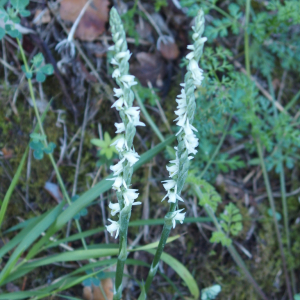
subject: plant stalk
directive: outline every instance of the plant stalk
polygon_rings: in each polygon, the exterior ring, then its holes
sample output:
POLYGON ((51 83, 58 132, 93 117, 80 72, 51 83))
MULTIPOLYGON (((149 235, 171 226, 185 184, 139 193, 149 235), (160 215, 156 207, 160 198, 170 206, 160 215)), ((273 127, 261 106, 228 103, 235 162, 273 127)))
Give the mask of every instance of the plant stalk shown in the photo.
MULTIPOLYGON (((70 198, 66 189, 58 168, 53 156, 50 152, 49 157, 55 172, 61 189, 63 194, 69 205, 73 204, 72 203, 70 198)), ((39 126, 42 135, 45 135, 45 133, 40 116, 38 110, 36 102, 35 95, 33 89, 32 80, 28 78, 27 79, 28 85, 35 113, 39 126)), ((19 39, 17 37, 17 41, 22 58, 25 68, 28 73, 29 69, 26 57, 21 43, 19 39)), ((79 232, 82 232, 81 227, 78 221, 79 220, 75 220, 76 225, 79 232)), ((84 238, 81 238, 82 243, 85 250, 87 250, 87 246, 84 238)), ((48 145, 47 140, 45 140, 44 143, 47 148, 48 145)))
POLYGON ((263 155, 262 148, 260 143, 257 139, 256 141, 257 149, 262 170, 268 196, 269 202, 272 212, 274 224, 280 251, 283 268, 286 282, 286 284, 289 300, 293 300, 292 291, 291 289, 289 276, 287 268, 285 256, 279 228, 278 222, 276 218, 276 213, 275 204, 273 196, 269 179, 264 160, 263 155))

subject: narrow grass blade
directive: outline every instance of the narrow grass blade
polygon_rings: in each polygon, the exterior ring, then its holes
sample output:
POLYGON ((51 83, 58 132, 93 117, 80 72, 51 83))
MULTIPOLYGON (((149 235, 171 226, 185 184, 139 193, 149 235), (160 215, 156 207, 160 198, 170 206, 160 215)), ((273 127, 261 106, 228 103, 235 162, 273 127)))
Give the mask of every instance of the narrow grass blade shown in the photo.
POLYGON ((24 251, 40 236, 42 232, 43 232, 53 223, 60 212, 64 204, 64 202, 63 202, 57 206, 51 211, 46 214, 44 218, 35 225, 23 238, 23 239, 10 257, 7 263, 3 269, 0 274, 0 284, 10 272, 17 262, 17 261, 24 251))
MULTIPOLYGON (((68 221, 74 217, 77 213, 88 205, 101 194, 109 190, 114 182, 106 180, 112 176, 108 176, 92 188, 79 197, 76 201, 59 215, 55 223, 49 229, 45 236, 37 243, 33 247, 29 252, 26 258, 27 260, 35 256, 42 248, 44 244, 48 243, 50 237, 63 227, 68 221)), ((149 161, 160 152, 168 145, 175 140, 175 135, 172 135, 163 142, 149 150, 145 153, 141 155, 139 160, 134 166, 134 171, 139 168, 144 164, 149 161)))
MULTIPOLYGON (((163 261, 171 267, 183 280, 187 286, 193 296, 195 300, 199 299, 200 293, 198 286, 194 278, 190 272, 188 271, 186 267, 173 257, 172 256, 168 254, 163 252, 161 258, 162 262, 163 261)), ((154 255, 156 251, 151 249, 152 250, 145 250, 148 252, 154 255)))
MULTIPOLYGON (((28 145, 23 155, 19 165, 11 183, 6 193, 0 209, 0 230, 5 214, 9 201, 10 198, 19 179, 22 170, 24 166, 25 161, 28 154, 29 148, 29 146, 28 145)), ((41 118, 42 122, 43 121, 50 106, 51 102, 50 100, 41 118)), ((38 129, 38 124, 34 130, 35 133, 38 129)))
POLYGON ((30 219, 31 222, 28 222, 26 227, 24 228, 13 238, 0 249, 0 258, 2 258, 7 252, 11 250, 25 238, 23 237, 27 235, 29 231, 31 231, 34 226, 41 220, 43 216, 39 216, 32 219, 32 220, 30 219))
POLYGON ((15 187, 17 184, 23 168, 28 154, 29 148, 30 147, 27 147, 24 154, 23 155, 20 163, 15 174, 11 183, 6 193, 3 201, 1 206, 0 213, 0 229, 6 212, 9 201, 10 198, 13 192, 15 187))

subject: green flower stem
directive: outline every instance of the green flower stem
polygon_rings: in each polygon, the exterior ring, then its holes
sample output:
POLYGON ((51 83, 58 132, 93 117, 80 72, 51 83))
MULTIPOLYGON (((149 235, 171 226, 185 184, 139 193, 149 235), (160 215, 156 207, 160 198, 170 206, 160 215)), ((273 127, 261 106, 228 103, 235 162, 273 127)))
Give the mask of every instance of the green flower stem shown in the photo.
POLYGON ((127 240, 128 226, 131 214, 131 206, 127 206, 120 211, 120 215, 119 222, 120 220, 119 247, 119 252, 116 271, 115 284, 115 289, 113 298, 114 300, 118 300, 122 298, 122 282, 124 270, 125 262, 127 258, 127 240))
MULTIPOLYGON (((169 236, 170 232, 172 228, 172 216, 171 218, 169 213, 165 217, 165 221, 163 229, 159 243, 154 257, 150 268, 149 274, 148 274, 144 288, 146 293, 148 292, 154 277, 156 274, 161 256, 165 245, 169 236)), ((139 300, 144 299, 144 296, 141 294, 139 298, 138 297, 139 300)))
POLYGON ((272 212, 274 224, 280 251, 283 268, 286 282, 286 284, 289 300, 293 300, 292 292, 291 289, 289 276, 287 268, 285 256, 279 228, 278 222, 276 216, 276 211, 275 204, 273 196, 269 179, 264 160, 263 155, 262 148, 260 142, 256 139, 256 144, 260 162, 267 191, 269 202, 272 212))
MULTIPOLYGON (((64 184, 58 168, 53 156, 50 152, 49 157, 55 172, 61 189, 63 194, 69 205, 73 204, 72 203, 64 184)), ((33 89, 32 80, 28 78, 27 79, 28 85, 32 102, 37 120, 39 125, 39 129, 40 129, 42 135, 45 135, 45 133, 40 116, 38 110, 36 102, 35 95, 33 89)), ((29 71, 29 69, 26 57, 21 43, 19 39, 17 37, 17 41, 20 51, 21 55, 26 71, 29 71)), ((78 221, 79 220, 75 220, 76 225, 79 232, 82 232, 81 227, 78 221)), ((87 249, 87 246, 84 238, 81 238, 81 240, 85 250, 87 249)), ((48 145, 47 140, 45 140, 44 143, 47 148, 48 145)))
POLYGON ((178 198, 180 195, 187 177, 191 158, 188 154, 196 154, 196 150, 191 149, 192 145, 187 146, 187 140, 190 139, 191 143, 196 144, 194 147, 198 147, 198 141, 192 132, 188 137, 185 131, 188 127, 191 132, 192 130, 190 127, 193 122, 194 116, 196 110, 195 93, 195 85, 200 85, 203 78, 202 75, 202 71, 198 65, 200 58, 203 52, 203 48, 206 38, 201 38, 204 31, 204 14, 201 9, 196 17, 193 36, 194 44, 188 48, 194 50, 186 57, 190 60, 184 80, 184 88, 176 101, 180 105, 176 108, 183 106, 184 108, 184 115, 182 115, 181 110, 175 111, 176 115, 180 116, 176 120, 180 130, 177 136, 178 145, 176 149, 176 161, 175 166, 178 167, 176 173, 172 174, 170 172, 170 176, 175 183, 176 191, 175 189, 176 197, 175 203, 171 202, 168 214, 165 217, 164 225, 158 246, 146 280, 144 288, 139 296, 139 300, 145 299, 145 295, 149 290, 152 281, 157 271, 160 258, 174 222, 176 222, 174 214, 175 211, 178 207, 178 198))

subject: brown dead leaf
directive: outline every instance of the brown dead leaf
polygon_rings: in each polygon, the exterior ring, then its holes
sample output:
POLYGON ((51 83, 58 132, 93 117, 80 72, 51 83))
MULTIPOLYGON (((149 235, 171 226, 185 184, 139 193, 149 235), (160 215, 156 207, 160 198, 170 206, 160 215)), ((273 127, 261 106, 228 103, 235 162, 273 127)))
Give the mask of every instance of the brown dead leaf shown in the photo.
POLYGON ((173 60, 178 58, 179 54, 179 50, 177 45, 173 39, 161 39, 158 44, 158 49, 161 53, 163 57, 169 60, 173 60))
POLYGON ((39 25, 49 23, 51 21, 51 17, 50 12, 48 8, 46 8, 42 10, 41 9, 37 9, 34 16, 33 23, 39 25))
MULTIPOLYGON (((83 292, 83 298, 86 300, 105 300, 105 298, 102 293, 99 287, 94 285, 91 287, 87 287, 89 286, 84 287, 83 292)), ((107 300, 112 300, 113 298, 113 283, 111 278, 108 278, 101 280, 101 284, 104 291, 106 295, 107 300)))
POLYGON ((138 78, 142 85, 147 86, 147 81, 151 82, 153 86, 158 87, 162 86, 161 85, 162 80, 166 72, 166 67, 164 62, 159 54, 153 54, 145 52, 141 52, 136 55, 137 63, 131 64, 130 73, 134 75, 138 78))
POLYGON ((1 149, 2 153, 3 153, 3 157, 6 159, 12 158, 13 154, 13 150, 11 149, 9 149, 5 147, 1 149))
MULTIPOLYGON (((108 10, 109 0, 94 0, 91 4, 87 9, 82 18, 79 24, 75 33, 75 36, 81 40, 88 41, 92 41, 105 31, 105 24, 108 20, 108 10)), ((74 22, 85 4, 88 0, 62 0, 60 7, 60 15, 62 20, 74 22)))
POLYGON ((44 189, 59 203, 61 203, 63 196, 58 185, 50 182, 46 182, 44 186, 44 189))

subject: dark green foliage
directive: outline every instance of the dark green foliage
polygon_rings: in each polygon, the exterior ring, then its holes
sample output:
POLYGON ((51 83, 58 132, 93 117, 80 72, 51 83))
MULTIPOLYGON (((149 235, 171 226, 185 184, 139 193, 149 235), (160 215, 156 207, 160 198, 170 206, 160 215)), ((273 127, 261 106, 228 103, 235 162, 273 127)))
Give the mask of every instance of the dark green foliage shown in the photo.
POLYGON ((42 65, 43 61, 44 63, 44 58, 42 54, 43 53, 38 53, 38 54, 34 56, 31 62, 32 62, 32 67, 28 70, 26 70, 26 68, 24 65, 21 67, 27 78, 30 79, 33 77, 33 73, 37 74, 36 75, 36 80, 39 82, 44 82, 46 78, 46 75, 52 75, 54 70, 52 64, 48 64, 42 65))
POLYGON ((47 154, 53 153, 53 151, 56 147, 56 145, 52 142, 50 142, 47 146, 45 145, 46 137, 45 135, 42 135, 35 133, 30 134, 31 140, 29 144, 30 148, 35 151, 33 151, 33 155, 35 159, 39 160, 43 159, 44 155, 44 153, 47 154))

